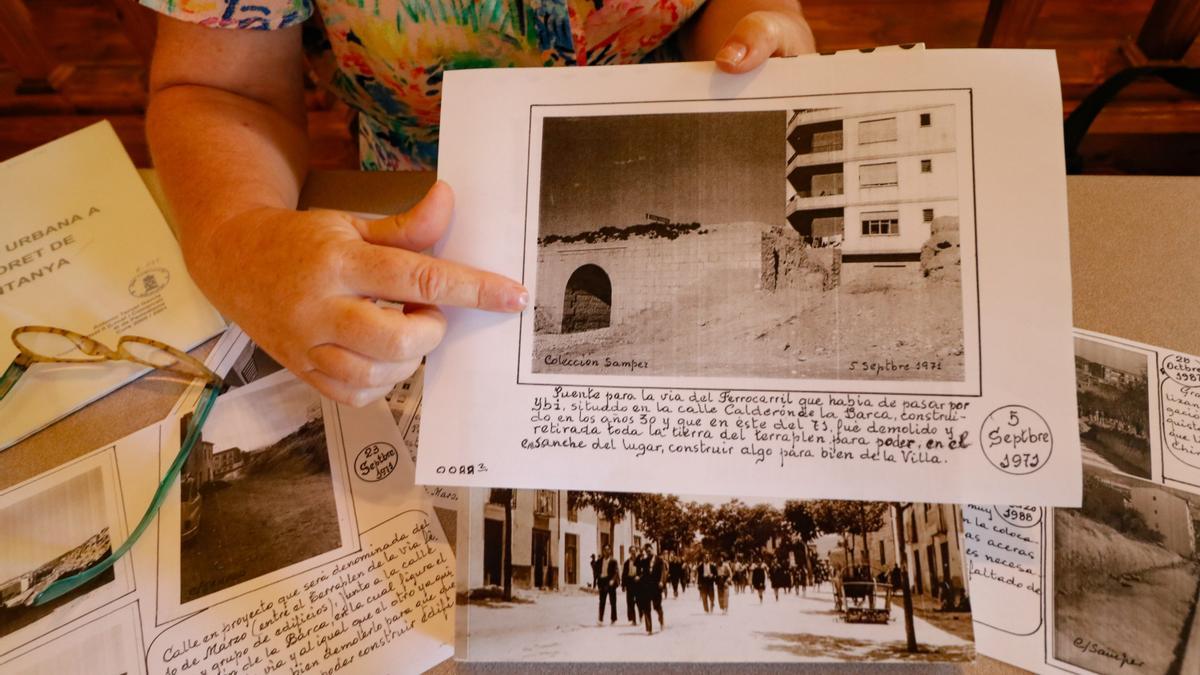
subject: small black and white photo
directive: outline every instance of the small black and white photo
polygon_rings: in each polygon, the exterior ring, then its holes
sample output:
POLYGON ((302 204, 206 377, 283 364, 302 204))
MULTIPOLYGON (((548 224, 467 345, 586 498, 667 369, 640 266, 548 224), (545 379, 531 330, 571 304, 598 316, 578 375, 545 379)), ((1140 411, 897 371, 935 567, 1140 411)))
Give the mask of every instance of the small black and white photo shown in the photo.
MULTIPOLYGON (((336 550, 345 544, 339 509, 338 485, 333 475, 320 396, 314 389, 284 371, 257 381, 218 399, 182 472, 179 505, 179 603, 184 604, 336 550)), ((191 417, 185 416, 180 419, 180 435, 186 430, 191 417)))
POLYGON ((723 377, 840 380, 965 382, 968 365, 964 302, 959 200, 970 197, 969 176, 960 176, 960 161, 971 154, 970 134, 961 129, 957 99, 931 95, 925 104, 876 97, 830 97, 830 107, 767 110, 546 117, 542 118, 537 205, 536 287, 530 368, 531 373, 666 377, 723 377))
POLYGON ((785 662, 806 661, 883 662, 954 662, 974 659, 974 640, 967 569, 962 546, 962 511, 958 505, 824 500, 809 501, 535 489, 473 489, 459 517, 472 523, 467 541, 461 544, 457 587, 461 614, 459 657, 471 661, 785 662))
POLYGON ((122 535, 114 528, 113 492, 103 464, 111 454, 102 454, 84 461, 85 470, 68 467, 13 491, 12 498, 0 501, 0 542, 4 543, 0 557, 0 640, 36 624, 48 631, 82 612, 81 599, 91 596, 97 602, 109 601, 132 587, 127 561, 121 561, 87 583, 59 598, 42 605, 36 604, 38 595, 56 581, 89 570, 107 558, 122 535))
POLYGON ((1148 354, 1107 342, 1076 336, 1075 343, 1076 387, 1082 457, 1086 465, 1127 474, 1144 479, 1152 479, 1150 409, 1148 371, 1148 354))
POLYGON ((1078 509, 1055 508, 1054 554, 1053 654, 1056 659, 1093 672, 1156 675, 1200 672, 1200 567, 1200 542, 1196 539, 1200 517, 1200 496, 1131 477, 1093 464, 1084 464, 1083 505, 1078 509))

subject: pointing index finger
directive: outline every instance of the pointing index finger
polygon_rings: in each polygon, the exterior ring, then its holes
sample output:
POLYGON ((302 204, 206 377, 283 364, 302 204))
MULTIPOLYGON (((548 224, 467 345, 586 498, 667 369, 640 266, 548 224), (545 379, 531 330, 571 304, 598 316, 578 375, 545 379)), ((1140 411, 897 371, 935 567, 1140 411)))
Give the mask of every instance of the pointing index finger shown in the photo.
POLYGON ((364 243, 354 244, 343 267, 343 279, 356 292, 366 296, 397 302, 455 306, 493 311, 515 312, 523 310, 528 303, 528 292, 521 284, 500 275, 401 249, 364 243))

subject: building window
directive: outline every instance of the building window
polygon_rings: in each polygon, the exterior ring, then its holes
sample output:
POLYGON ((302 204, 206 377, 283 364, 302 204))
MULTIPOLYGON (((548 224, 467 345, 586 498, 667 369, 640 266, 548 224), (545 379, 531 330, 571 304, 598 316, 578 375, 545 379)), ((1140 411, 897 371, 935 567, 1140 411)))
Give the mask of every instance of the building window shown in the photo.
POLYGON ((860 121, 858 127, 859 143, 864 144, 893 141, 897 140, 897 126, 895 116, 881 119, 860 121))
POLYGON ((812 153, 825 152, 842 150, 843 144, 843 134, 841 129, 819 132, 814 133, 812 137, 812 153))
POLYGON ((865 164, 859 166, 860 187, 864 188, 898 186, 897 162, 885 162, 887 163, 865 164))
POLYGON ((864 212, 862 215, 862 235, 867 236, 890 235, 899 235, 899 219, 897 211, 883 211, 881 212, 864 212))
POLYGON ((924 208, 923 211, 923 221, 928 223, 934 221, 934 209, 930 208, 924 208))
POLYGON ((920 113, 920 127, 927 127, 931 126, 931 113, 920 113))
POLYGON ((507 495, 510 505, 515 506, 516 498, 516 490, 504 489, 496 489, 494 488, 490 490, 488 502, 492 504, 503 505, 505 504, 505 498, 507 495))
POLYGON ((921 159, 921 173, 932 173, 932 159, 921 159))
POLYGON ((885 549, 885 545, 883 540, 878 541, 879 549, 879 564, 882 566, 886 566, 885 549))
POLYGON ((535 514, 543 516, 552 517, 555 515, 555 509, 557 498, 557 492, 553 490, 537 490, 535 504, 535 514))

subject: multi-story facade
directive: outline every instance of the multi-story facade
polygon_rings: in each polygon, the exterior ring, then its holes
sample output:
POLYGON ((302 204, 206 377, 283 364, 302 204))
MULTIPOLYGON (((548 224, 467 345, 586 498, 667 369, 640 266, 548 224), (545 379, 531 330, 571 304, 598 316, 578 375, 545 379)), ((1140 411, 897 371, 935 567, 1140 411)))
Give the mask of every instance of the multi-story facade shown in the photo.
POLYGON ((860 263, 867 267, 918 267, 922 245, 930 238, 935 217, 958 216, 958 181, 955 107, 951 103, 880 111, 860 112, 847 108, 790 111, 787 125, 786 215, 793 228, 812 246, 841 244, 843 266, 860 263))
POLYGON ((1128 489, 1129 503, 1143 518, 1148 526, 1162 535, 1162 546, 1186 558, 1194 557, 1197 549, 1196 532, 1188 502, 1181 497, 1169 493, 1157 487, 1132 487, 1128 489))
MULTIPOLYGON (((968 594, 968 572, 960 541, 962 530, 962 506, 949 504, 914 503, 905 510, 903 519, 904 535, 910 586, 915 595, 939 598, 944 580, 948 579, 957 592, 968 594)), ((898 559, 897 534, 893 518, 889 516, 884 525, 874 532, 868 533, 865 552, 861 535, 852 537, 852 541, 847 543, 856 565, 868 564, 874 576, 883 570, 890 570, 898 559)))
MULTIPOLYGON (((569 509, 568 490, 512 490, 512 549, 513 586, 517 588, 562 589, 589 585, 592 581, 591 556, 600 556, 604 546, 610 546, 614 557, 623 563, 631 546, 639 546, 645 541, 633 514, 628 512, 615 525, 599 517, 593 508, 569 509)), ((478 489, 471 491, 467 517, 462 524, 468 531, 459 533, 459 541, 469 541, 465 573, 460 575, 459 592, 487 586, 500 586, 503 582, 503 558, 505 547, 505 509, 502 496, 510 491, 478 489)))

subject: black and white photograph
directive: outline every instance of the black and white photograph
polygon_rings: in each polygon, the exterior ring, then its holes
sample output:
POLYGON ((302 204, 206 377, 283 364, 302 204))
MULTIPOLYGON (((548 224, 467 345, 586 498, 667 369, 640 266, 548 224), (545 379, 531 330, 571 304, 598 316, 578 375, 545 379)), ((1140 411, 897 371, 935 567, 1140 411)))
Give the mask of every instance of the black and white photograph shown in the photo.
POLYGON ((970 199, 971 184, 960 168, 971 152, 969 129, 960 129, 959 99, 940 91, 923 103, 880 96, 827 98, 831 106, 773 110, 543 117, 541 129, 537 211, 536 279, 530 372, 536 374, 964 382, 970 362, 964 322, 977 320, 966 308, 960 232, 960 200, 970 199))
MULTIPOLYGON (((345 544, 336 483, 331 466, 320 396, 315 390, 284 371, 260 380, 218 400, 182 472, 179 505, 179 603, 184 604, 341 548, 345 544)), ((180 422, 181 436, 191 419, 185 415, 180 422)))
POLYGON ((1197 539, 1197 524, 1200 520, 1200 497, 1088 464, 1084 468, 1083 503, 1081 509, 1055 509, 1054 531, 1053 655, 1059 660, 1094 672, 1157 675, 1200 672, 1200 605, 1200 543, 1197 539))
POLYGON ((1148 371, 1148 354, 1110 343, 1077 336, 1075 342, 1076 385, 1081 447, 1085 464, 1110 471, 1117 471, 1145 479, 1152 479, 1150 411, 1148 371))
POLYGON ((112 471, 103 465, 111 462, 111 453, 105 452, 45 476, 0 498, 0 540, 5 544, 0 559, 0 641, 36 624, 38 633, 47 632, 87 610, 132 589, 132 581, 127 561, 121 561, 86 584, 57 599, 42 605, 35 604, 38 595, 56 581, 90 569, 108 557, 124 533, 115 527, 114 488, 109 482, 112 471))
POLYGON ((462 517, 471 523, 468 541, 461 545, 458 586, 461 637, 458 657, 474 661, 694 661, 698 662, 879 661, 970 661, 975 655, 960 506, 913 503, 771 500, 633 493, 521 489, 473 489, 462 517))

